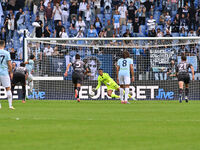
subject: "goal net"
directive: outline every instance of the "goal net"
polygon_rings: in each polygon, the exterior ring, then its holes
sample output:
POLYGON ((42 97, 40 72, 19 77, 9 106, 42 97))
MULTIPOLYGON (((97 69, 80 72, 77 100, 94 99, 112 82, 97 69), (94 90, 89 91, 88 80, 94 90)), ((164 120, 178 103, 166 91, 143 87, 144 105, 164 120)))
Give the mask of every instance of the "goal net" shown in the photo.
MULTIPOLYGON (((98 70, 100 67, 116 81, 116 62, 122 55, 122 50, 128 50, 133 61, 134 62, 135 82, 130 85, 130 92, 137 100, 178 100, 178 82, 176 77, 174 77, 175 70, 172 64, 174 61, 175 65, 180 61, 180 56, 184 53, 187 57, 187 61, 193 65, 195 72, 195 81, 191 81, 190 87, 189 98, 193 100, 200 100, 200 67, 199 63, 200 53, 200 37, 188 37, 184 38, 178 37, 164 37, 162 38, 69 38, 65 39, 57 38, 25 38, 25 51, 24 56, 25 60, 28 60, 30 55, 34 54, 36 58, 35 62, 33 75, 34 83, 34 87, 33 91, 29 96, 30 99, 70 100, 76 99, 74 97, 74 89, 72 81, 72 74, 73 70, 71 67, 66 78, 64 75, 66 67, 69 63, 74 61, 76 53, 80 54, 81 58, 89 69, 89 73, 85 75, 80 94, 80 99, 107 100, 112 99, 107 94, 106 86, 102 84, 101 88, 97 91, 96 95, 91 98, 89 94, 93 88, 97 86, 98 70)), ((115 94, 119 94, 117 90, 115 94)))

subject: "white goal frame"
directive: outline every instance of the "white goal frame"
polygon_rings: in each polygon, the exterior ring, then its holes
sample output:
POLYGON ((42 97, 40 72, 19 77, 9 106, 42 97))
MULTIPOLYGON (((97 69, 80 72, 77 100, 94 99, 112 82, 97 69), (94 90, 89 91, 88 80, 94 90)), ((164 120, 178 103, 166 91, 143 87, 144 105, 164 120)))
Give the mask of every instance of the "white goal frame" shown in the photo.
MULTIPOLYGON (((193 44, 194 43, 190 41, 194 41, 200 45, 200 37, 195 36, 191 37, 136 37, 129 37, 111 38, 25 38, 24 41, 24 61, 27 61, 28 59, 28 43, 32 41, 32 42, 36 42, 40 43, 52 44, 49 41, 52 41, 52 43, 53 44, 73 46, 76 46, 76 44, 64 44, 57 42, 60 41, 125 41, 159 41, 166 40, 173 41, 171 40, 180 41, 182 40, 186 42, 181 43, 177 43, 173 45, 173 43, 169 43, 170 46, 176 46, 193 44)), ((78 47, 84 47, 84 46, 96 48, 130 48, 151 47, 154 49, 164 46, 168 45, 168 44, 162 43, 159 45, 147 45, 149 44, 143 45, 138 45, 140 46, 132 45, 118 45, 120 46, 114 45, 95 45, 89 44, 87 45, 87 42, 86 43, 85 45, 83 45, 77 44, 78 47)), ((63 80, 63 77, 61 76, 53 77, 35 76, 34 75, 33 80, 40 81, 59 81, 63 80)))

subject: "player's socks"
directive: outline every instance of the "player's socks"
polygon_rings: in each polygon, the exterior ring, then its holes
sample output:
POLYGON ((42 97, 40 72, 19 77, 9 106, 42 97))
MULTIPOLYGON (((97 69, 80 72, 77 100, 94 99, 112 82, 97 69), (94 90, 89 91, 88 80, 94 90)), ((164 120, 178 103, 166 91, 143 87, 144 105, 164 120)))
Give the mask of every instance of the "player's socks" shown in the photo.
POLYGON ((33 82, 32 80, 29 84, 30 90, 31 94, 33 90, 33 82))
POLYGON ((179 101, 181 104, 182 100, 182 97, 183 89, 180 88, 179 91, 179 101))
POLYGON ((9 106, 10 109, 12 106, 12 94, 10 89, 8 92, 7 90, 7 94, 9 106))
POLYGON ((188 96, 189 92, 189 88, 185 88, 185 96, 189 97, 188 96))
MULTIPOLYGON (((133 96, 130 94, 128 94, 128 97, 131 98, 133 96)), ((125 94, 125 90, 123 90, 123 94, 125 94)))
MULTIPOLYGON (((132 98, 132 95, 130 94, 127 95, 129 96, 127 97, 132 98)), ((123 94, 125 94, 125 90, 124 89, 123 94)), ((133 100, 135 100, 134 97, 133 100)))
POLYGON ((185 101, 188 102, 188 98, 189 88, 185 88, 185 101))
POLYGON ((77 97, 79 100, 79 97, 80 87, 77 87, 77 97))
POLYGON ((29 100, 29 98, 26 94, 25 100, 29 100))
POLYGON ((179 97, 181 95, 182 97, 183 89, 179 88, 179 97))
POLYGON ((124 89, 122 88, 120 88, 120 99, 123 103, 124 99, 124 95, 123 97, 124 93, 124 89))
POLYGON ((121 97, 112 93, 111 96, 113 98, 119 99, 121 97))
POLYGON ((185 100, 187 104, 189 100, 188 101, 188 96, 185 96, 185 100))
POLYGON ((125 102, 129 101, 128 100, 129 90, 129 88, 125 88, 125 102))
POLYGON ((25 102, 26 98, 26 91, 25 86, 22 86, 23 95, 23 99, 25 102))
POLYGON ((77 98, 78 93, 77 88, 78 87, 74 87, 75 94, 75 98, 77 98))
MULTIPOLYGON (((28 90, 26 93, 26 97, 28 100, 29 95, 28 90)), ((26 79, 26 85, 28 85, 29 87, 29 83, 26 79)), ((26 87, 27 90, 27 86, 26 87)))
POLYGON ((183 96, 179 95, 179 102, 182 103, 182 97, 183 96))
POLYGON ((13 84, 11 87, 11 91, 13 95, 14 88, 13 84))

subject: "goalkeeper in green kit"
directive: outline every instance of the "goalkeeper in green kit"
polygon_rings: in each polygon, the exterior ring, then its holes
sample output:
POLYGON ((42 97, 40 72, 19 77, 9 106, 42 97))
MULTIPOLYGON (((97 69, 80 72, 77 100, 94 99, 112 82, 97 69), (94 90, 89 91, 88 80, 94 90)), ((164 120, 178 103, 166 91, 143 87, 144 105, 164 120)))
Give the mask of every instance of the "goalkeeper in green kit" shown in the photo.
MULTIPOLYGON (((100 88, 102 82, 106 85, 107 89, 107 92, 108 96, 112 97, 113 98, 119 99, 120 97, 120 96, 113 93, 114 90, 119 91, 120 86, 110 77, 108 73, 104 73, 102 69, 99 69, 98 84, 96 88, 93 88, 93 92, 94 92, 100 88)), ((136 99, 132 98, 133 97, 129 94, 128 96, 134 100, 136 99)))

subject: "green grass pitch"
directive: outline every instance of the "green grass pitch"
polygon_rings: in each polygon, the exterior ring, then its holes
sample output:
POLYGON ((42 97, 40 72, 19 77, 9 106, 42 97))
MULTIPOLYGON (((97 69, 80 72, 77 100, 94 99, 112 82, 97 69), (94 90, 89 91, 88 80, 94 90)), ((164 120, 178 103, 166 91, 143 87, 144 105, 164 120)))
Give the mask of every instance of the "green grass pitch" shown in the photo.
POLYGON ((78 103, 75 101, 36 101, 32 100, 24 104, 19 101, 14 101, 15 110, 9 110, 7 101, 1 101, 2 105, 2 109, 0 111, 0 150, 195 150, 200 149, 200 101, 190 101, 187 105, 184 101, 181 105, 176 101, 141 101, 131 102, 131 104, 122 104, 118 101, 82 101, 78 103))

